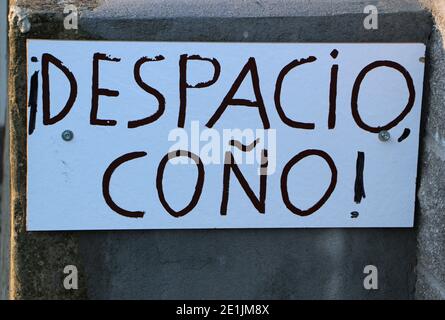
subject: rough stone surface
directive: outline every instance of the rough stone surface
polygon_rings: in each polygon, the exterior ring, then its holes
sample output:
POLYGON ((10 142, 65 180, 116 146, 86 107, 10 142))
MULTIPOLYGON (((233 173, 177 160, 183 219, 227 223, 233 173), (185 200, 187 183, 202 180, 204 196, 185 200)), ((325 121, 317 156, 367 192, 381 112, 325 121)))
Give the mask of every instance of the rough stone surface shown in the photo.
POLYGON ((357 13, 361 14, 366 6, 375 5, 380 13, 394 13, 423 11, 422 7, 417 0, 152 0, 148 1, 143 0, 57 0, 14 0, 18 6, 30 9, 37 13, 60 13, 66 4, 75 4, 85 16, 104 19, 148 19, 190 17, 285 17, 308 16, 324 16, 357 13))
POLYGON ((8 147, 7 140, 5 137, 5 122, 7 99, 7 32, 7 2, 0 2, 0 148, 2 149, 0 152, 0 184, 1 189, 0 194, 0 299, 5 299, 8 295, 9 263, 9 202, 9 196, 6 189, 1 186, 9 183, 9 154, 4 152, 8 147))
MULTIPOLYGON (((63 288, 63 270, 66 265, 76 264, 78 254, 76 236, 71 233, 34 233, 26 232, 26 122, 27 115, 26 68, 26 38, 40 36, 58 38, 62 33, 63 24, 52 24, 51 16, 27 16, 31 24, 31 30, 27 33, 21 33, 19 26, 19 16, 10 11, 9 40, 9 101, 8 105, 10 158, 10 206, 9 245, 10 254, 5 262, 10 264, 8 287, 9 291, 8 296, 13 299, 61 299, 85 297, 85 285, 79 290, 68 291, 63 288)), ((74 34, 70 38, 76 38, 79 34, 74 34)))
POLYGON ((430 9, 433 13, 435 22, 442 35, 442 39, 445 39, 445 1, 443 0, 420 0, 421 5, 425 7, 430 9))
POLYGON ((426 133, 433 136, 439 143, 445 145, 445 95, 445 52, 442 39, 439 31, 435 28, 431 35, 431 39, 428 46, 429 55, 428 56, 429 61, 428 68, 428 80, 429 84, 427 89, 428 93, 426 97, 428 101, 429 110, 425 110, 426 114, 426 133))
POLYGON ((421 268, 418 268, 417 271, 416 292, 415 296, 417 299, 430 300, 445 300, 445 291, 444 291, 441 283, 436 279, 427 271, 421 268))
POLYGON ((429 107, 424 112, 425 124, 425 133, 421 149, 421 160, 419 164, 420 172, 419 186, 417 195, 419 208, 417 217, 418 233, 417 237, 418 245, 418 271, 418 277, 416 285, 416 299, 445 298, 445 183, 444 178, 445 170, 445 52, 439 31, 435 28, 429 43, 428 64, 428 80, 425 87, 425 104, 429 107))
MULTIPOLYGON (((445 283, 445 186, 443 179, 445 172, 444 160, 445 150, 440 150, 437 145, 434 151, 429 144, 421 164, 424 168, 420 181, 420 187, 418 192, 419 204, 421 213, 418 218, 418 235, 417 239, 420 250, 418 252, 418 261, 429 269, 441 282, 445 283), (436 153, 439 149, 443 154, 438 156, 436 153)), ((435 141, 428 141, 428 144, 438 143, 435 141)))
POLYGON ((145 0, 128 0, 124 2, 117 0, 107 0, 99 4, 95 10, 84 13, 88 16, 111 19, 126 19, 130 18, 137 19, 179 17, 285 17, 308 16, 322 16, 363 13, 365 7, 369 5, 375 5, 381 13, 392 13, 421 11, 423 9, 416 0, 321 0, 246 0, 242 1, 236 0, 195 0, 191 1, 175 0, 151 0, 149 6, 145 0))
MULTIPOLYGON (((271 14, 261 14, 263 18, 221 17, 201 17, 204 13, 199 11, 184 18, 175 18, 166 13, 164 18, 142 18, 135 23, 131 15, 150 9, 148 3, 145 8, 130 9, 117 19, 114 13, 102 14, 101 7, 83 12, 78 31, 63 31, 62 13, 55 10, 51 12, 30 12, 31 29, 28 34, 21 34, 13 22, 10 34, 11 61, 10 68, 11 173, 12 261, 13 271, 10 278, 10 294, 12 298, 208 298, 303 298, 406 299, 414 297, 416 237, 415 229, 309 229, 231 230, 190 230, 29 233, 25 231, 26 149, 26 85, 25 38, 82 39, 247 41, 351 41, 426 42, 431 29, 431 18, 427 12, 414 7, 415 1, 375 1, 384 8, 390 3, 396 6, 379 16, 379 29, 370 31, 363 29, 363 1, 336 1, 330 2, 343 8, 352 3, 358 4, 353 11, 334 14, 330 11, 320 11, 321 4, 305 13, 275 17, 271 14), (79 268, 80 291, 67 291, 62 288, 63 266, 73 264, 79 268), (378 267, 379 273, 379 289, 374 291, 363 289, 363 268, 370 263, 378 267)), ((283 1, 289 13, 305 1, 283 1)), ((169 1, 173 12, 177 10, 176 1, 169 1)), ((250 13, 257 12, 251 1, 250 13)), ((230 16, 243 11, 232 9, 230 16)), ((109 5, 117 5, 115 1, 108 1, 109 5)), ((218 9, 222 15, 228 11, 218 9)), ((142 1, 132 1, 141 5, 142 1)))

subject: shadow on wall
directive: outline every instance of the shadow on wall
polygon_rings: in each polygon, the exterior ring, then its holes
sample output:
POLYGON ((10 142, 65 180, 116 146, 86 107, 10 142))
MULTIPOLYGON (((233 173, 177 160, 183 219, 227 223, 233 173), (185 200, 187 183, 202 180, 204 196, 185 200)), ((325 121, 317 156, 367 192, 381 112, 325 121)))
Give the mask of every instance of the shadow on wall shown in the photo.
POLYGON ((94 299, 330 299, 411 299, 414 292, 415 234, 413 229, 274 229, 268 230, 254 229, 229 230, 164 230, 104 232, 82 232, 80 248, 88 298, 94 299), (366 265, 375 265, 378 269, 378 290, 366 290, 363 285, 364 276, 363 270, 366 265), (401 243, 408 249, 400 251, 401 243))

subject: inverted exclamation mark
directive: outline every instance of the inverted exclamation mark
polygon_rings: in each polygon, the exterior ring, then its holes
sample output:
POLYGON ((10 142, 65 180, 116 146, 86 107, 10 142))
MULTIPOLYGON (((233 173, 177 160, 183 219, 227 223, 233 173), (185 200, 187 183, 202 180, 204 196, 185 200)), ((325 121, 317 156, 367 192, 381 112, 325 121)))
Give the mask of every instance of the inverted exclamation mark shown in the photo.
MULTIPOLYGON (((38 71, 35 71, 31 77, 30 84, 29 96, 28 105, 30 109, 29 116, 28 130, 28 134, 31 135, 35 129, 36 119, 37 107, 38 85, 38 71)), ((31 60, 33 62, 38 62, 38 59, 36 57, 32 57, 31 60)))
POLYGON ((32 76, 31 79, 30 87, 29 102, 30 113, 29 114, 29 119, 28 132, 30 136, 33 132, 35 128, 36 120, 37 106, 38 84, 38 71, 35 71, 32 76))

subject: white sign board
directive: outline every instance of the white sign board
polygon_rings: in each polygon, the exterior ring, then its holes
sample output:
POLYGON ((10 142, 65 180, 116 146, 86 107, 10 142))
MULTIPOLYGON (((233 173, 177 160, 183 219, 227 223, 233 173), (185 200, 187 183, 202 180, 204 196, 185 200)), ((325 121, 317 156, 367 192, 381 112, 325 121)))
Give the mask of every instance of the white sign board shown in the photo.
POLYGON ((385 227, 413 227, 419 133, 424 67, 425 46, 421 44, 266 43, 128 42, 28 40, 28 49, 27 229, 32 230, 155 229, 214 228, 385 227))

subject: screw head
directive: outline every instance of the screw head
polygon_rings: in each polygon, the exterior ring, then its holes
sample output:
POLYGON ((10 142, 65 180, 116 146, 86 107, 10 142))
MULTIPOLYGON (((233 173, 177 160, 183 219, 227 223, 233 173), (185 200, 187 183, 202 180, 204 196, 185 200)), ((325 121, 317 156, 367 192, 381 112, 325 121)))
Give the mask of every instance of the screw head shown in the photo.
POLYGON ((71 141, 74 137, 74 133, 70 130, 66 130, 62 132, 61 136, 64 141, 71 141))
POLYGON ((390 133, 388 131, 384 130, 383 130, 379 132, 378 135, 379 140, 383 142, 388 142, 386 141, 390 140, 390 133))

